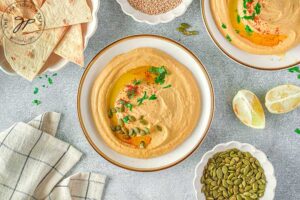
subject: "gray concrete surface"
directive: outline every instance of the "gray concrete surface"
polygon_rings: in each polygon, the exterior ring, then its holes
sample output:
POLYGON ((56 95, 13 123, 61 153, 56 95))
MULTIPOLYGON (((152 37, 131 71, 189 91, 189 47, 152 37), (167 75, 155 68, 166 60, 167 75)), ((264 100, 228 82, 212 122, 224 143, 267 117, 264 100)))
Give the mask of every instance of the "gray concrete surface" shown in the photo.
POLYGON ((46 79, 37 79, 30 83, 19 77, 8 76, 0 71, 0 130, 7 128, 15 121, 25 121, 45 111, 55 111, 63 113, 58 135, 59 138, 72 144, 85 154, 81 161, 72 171, 91 171, 106 174, 109 178, 104 198, 106 200, 182 200, 195 199, 192 183, 195 165, 199 162, 203 154, 218 144, 234 140, 250 143, 265 152, 274 166, 278 183, 275 200, 300 200, 300 136, 293 132, 300 124, 300 109, 284 115, 272 115, 266 111, 266 128, 262 130, 251 129, 241 124, 234 115, 231 108, 231 101, 236 92, 241 89, 249 89, 256 93, 263 102, 265 92, 278 84, 293 83, 300 86, 300 81, 297 77, 286 70, 276 71, 261 71, 247 68, 235 63, 222 54, 213 43, 205 30, 201 17, 199 0, 195 0, 184 15, 167 24, 152 26, 136 22, 124 14, 115 0, 101 0, 101 8, 98 14, 99 20, 99 27, 96 33, 92 38, 85 53, 86 63, 90 61, 103 47, 118 39, 128 35, 145 33, 162 35, 178 41, 190 49, 202 60, 210 75, 214 86, 216 98, 216 105, 215 116, 207 138, 198 150, 191 156, 183 162, 172 168, 158 172, 148 173, 140 173, 128 171, 117 167, 106 161, 93 150, 85 138, 81 129, 77 118, 76 103, 77 87, 84 70, 72 64, 68 64, 65 68, 58 72, 58 76, 53 79, 54 83, 51 87, 41 90, 38 95, 33 95, 34 86, 42 86, 46 79), (191 37, 182 36, 175 29, 181 22, 188 22, 201 33, 197 36, 191 37), (38 97, 43 103, 38 106, 32 106, 31 101, 38 97))

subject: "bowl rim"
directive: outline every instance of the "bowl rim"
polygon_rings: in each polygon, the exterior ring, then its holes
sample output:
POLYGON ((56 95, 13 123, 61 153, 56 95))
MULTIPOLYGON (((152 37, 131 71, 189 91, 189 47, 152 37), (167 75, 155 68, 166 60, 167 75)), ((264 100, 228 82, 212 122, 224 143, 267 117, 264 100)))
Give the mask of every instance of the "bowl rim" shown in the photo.
MULTIPOLYGON (((85 51, 88 45, 89 41, 95 33, 98 27, 98 19, 97 14, 100 8, 100 1, 102 0, 90 0, 91 4, 92 4, 91 13, 93 20, 87 23, 86 22, 87 26, 86 35, 83 36, 84 42, 84 48, 83 50, 85 51)), ((63 58, 61 58, 56 65, 53 65, 49 67, 44 71, 38 74, 40 74, 48 72, 55 72, 60 70, 64 68, 70 61, 67 60, 63 58)), ((0 71, 3 71, 6 75, 13 76, 17 76, 17 73, 13 71, 13 72, 8 71, 3 67, 0 64, 0 71)))
POLYGON ((129 16, 133 18, 135 21, 143 23, 146 23, 150 25, 156 25, 162 23, 166 23, 170 22, 176 18, 182 15, 186 12, 187 8, 189 7, 193 0, 183 0, 181 4, 177 5, 179 6, 183 5, 184 7, 182 11, 178 13, 174 13, 173 11, 175 8, 165 13, 163 13, 159 15, 149 15, 138 10, 134 9, 134 12, 128 10, 128 6, 132 7, 128 2, 126 3, 125 4, 123 0, 116 0, 120 6, 123 12, 124 13, 129 16), (140 16, 142 15, 140 14, 150 16, 148 17, 153 18, 159 16, 166 16, 166 19, 158 18, 156 21, 152 22, 140 16))
POLYGON ((265 67, 250 65, 240 60, 233 56, 224 49, 217 40, 212 32, 209 27, 208 24, 205 13, 206 13, 205 10, 204 5, 206 0, 199 0, 201 1, 200 6, 202 18, 203 22, 204 22, 205 28, 213 42, 218 48, 224 54, 232 60, 239 64, 243 65, 242 66, 260 70, 269 71, 273 71, 285 69, 295 66, 300 64, 300 61, 286 66, 279 67, 275 67, 269 68, 271 67, 265 67))
POLYGON ((95 151, 106 160, 116 166, 129 170, 139 172, 151 172, 163 170, 174 166, 178 164, 183 161, 190 156, 197 150, 204 140, 208 134, 209 129, 211 125, 214 116, 215 104, 215 97, 212 82, 206 69, 202 63, 197 57, 197 56, 184 46, 177 42, 173 40, 159 35, 147 34, 139 34, 137 35, 132 35, 124 37, 113 42, 108 45, 99 51, 90 62, 86 68, 80 80, 77 93, 77 114, 80 125, 83 132, 86 138, 95 151), (181 48, 185 51, 190 54, 193 59, 200 65, 203 72, 208 82, 209 87, 211 95, 211 108, 210 113, 209 120, 206 126, 203 137, 193 149, 183 157, 174 162, 164 166, 155 168, 146 168, 148 169, 131 167, 120 163, 112 159, 108 156, 103 153, 92 140, 89 135, 88 131, 86 130, 81 112, 81 93, 83 84, 88 73, 90 69, 94 64, 98 58, 110 48, 126 40, 137 38, 142 38, 145 37, 164 40, 165 41, 170 42, 181 48))
POLYGON ((240 147, 235 147, 238 146, 247 146, 254 150, 256 153, 251 153, 253 157, 257 158, 257 153, 261 154, 265 158, 265 162, 263 163, 268 163, 269 167, 270 166, 273 173, 270 175, 271 179, 273 182, 274 188, 272 188, 273 199, 275 195, 275 191, 277 184, 277 180, 275 174, 275 170, 273 165, 269 160, 266 154, 262 151, 258 149, 254 146, 248 143, 243 143, 236 141, 229 141, 231 142, 221 143, 220 143, 216 145, 210 150, 204 153, 200 160, 197 164, 194 171, 193 185, 195 193, 196 199, 198 199, 198 193, 202 193, 201 192, 200 188, 196 188, 197 183, 200 183, 201 186, 200 179, 201 178, 200 176, 204 173, 202 172, 198 173, 200 165, 206 165, 207 163, 208 162, 204 163, 204 159, 207 157, 210 158, 209 154, 215 154, 218 147, 221 147, 225 149, 223 150, 234 148, 241 150, 240 147), (235 145, 234 147, 232 146, 235 145))

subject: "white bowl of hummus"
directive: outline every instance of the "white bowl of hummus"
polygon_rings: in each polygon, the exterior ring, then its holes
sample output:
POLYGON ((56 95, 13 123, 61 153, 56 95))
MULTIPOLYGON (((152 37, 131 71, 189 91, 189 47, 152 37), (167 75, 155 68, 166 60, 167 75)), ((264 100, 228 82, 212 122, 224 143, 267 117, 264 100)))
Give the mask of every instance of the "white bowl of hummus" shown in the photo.
POLYGON ((263 196, 255 199, 266 200, 270 200, 274 199, 277 182, 275 176, 274 167, 263 152, 257 149, 253 146, 249 144, 245 143, 241 143, 236 141, 231 141, 231 142, 219 144, 217 145, 211 150, 205 153, 202 157, 201 161, 197 165, 195 169, 195 174, 193 183, 197 200, 205 200, 205 195, 201 192, 202 184, 200 180, 203 175, 203 171, 209 160, 211 158, 218 153, 233 149, 237 149, 238 151, 250 153, 260 164, 264 172, 266 182, 264 191, 263 196))
POLYGON ((92 146, 100 155, 117 166, 136 171, 152 171, 164 169, 173 166, 188 157, 201 143, 207 134, 213 116, 214 106, 214 98, 213 89, 208 75, 203 65, 188 49, 171 40, 160 36, 148 35, 136 35, 121 39, 108 46, 98 53, 88 66, 81 80, 78 92, 78 113, 80 122, 85 135, 92 146))
POLYGON ((240 64, 250 67, 259 69, 272 70, 281 69, 291 67, 300 63, 300 5, 299 1, 292 0, 284 1, 276 0, 272 1, 268 0, 226 0, 222 1, 214 0, 202 0, 202 14, 205 25, 208 32, 215 44, 229 57, 240 64))

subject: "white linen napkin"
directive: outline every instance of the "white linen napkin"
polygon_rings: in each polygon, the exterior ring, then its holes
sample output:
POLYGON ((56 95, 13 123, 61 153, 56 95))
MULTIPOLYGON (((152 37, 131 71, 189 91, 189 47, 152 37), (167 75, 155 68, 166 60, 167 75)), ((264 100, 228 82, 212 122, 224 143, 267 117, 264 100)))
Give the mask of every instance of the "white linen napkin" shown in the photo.
POLYGON ((94 173, 78 173, 67 178, 63 179, 66 174, 80 159, 82 153, 69 144, 60 140, 55 137, 60 119, 60 113, 49 112, 42 114, 26 124, 22 122, 17 123, 8 129, 0 133, 0 198, 4 200, 58 200, 76 200, 78 199, 97 200, 101 199, 105 183, 106 177, 102 175, 94 173))

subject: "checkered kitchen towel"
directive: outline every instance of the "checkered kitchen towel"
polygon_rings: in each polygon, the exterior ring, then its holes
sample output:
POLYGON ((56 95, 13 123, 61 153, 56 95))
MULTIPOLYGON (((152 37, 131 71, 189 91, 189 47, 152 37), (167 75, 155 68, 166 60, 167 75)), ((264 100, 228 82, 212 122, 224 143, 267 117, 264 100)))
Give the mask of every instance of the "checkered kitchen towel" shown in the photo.
POLYGON ((63 179, 65 175, 79 160, 82 154, 72 146, 54 137, 60 120, 60 113, 49 112, 37 117, 28 123, 24 123, 20 122, 15 124, 11 127, 0 134, 0 199, 3 200, 57 200, 101 200, 105 182, 105 176, 94 173, 79 173, 63 179))

